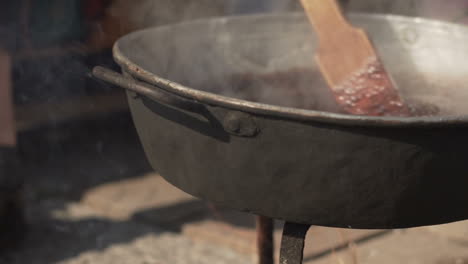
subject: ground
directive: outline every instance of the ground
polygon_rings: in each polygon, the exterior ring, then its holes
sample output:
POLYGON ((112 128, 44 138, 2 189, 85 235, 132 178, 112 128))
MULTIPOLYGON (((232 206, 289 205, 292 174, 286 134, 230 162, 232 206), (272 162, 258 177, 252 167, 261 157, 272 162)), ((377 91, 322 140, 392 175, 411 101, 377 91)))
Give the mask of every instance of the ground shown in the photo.
MULTIPOLYGON (((254 216, 214 206, 184 193, 171 185, 149 167, 128 114, 107 117, 105 121, 89 121, 78 124, 73 123, 44 128, 39 131, 25 133, 20 137, 22 158, 22 165, 18 173, 26 175, 25 201, 28 225, 28 234, 21 247, 0 256, 0 264, 111 264, 130 263, 134 264, 185 263, 256 263, 254 216)), ((371 231, 336 229, 320 227, 312 227, 308 234, 305 255, 305 263, 330 264, 351 264, 362 263, 457 264, 468 263, 468 223, 462 222, 448 225, 403 230, 383 231, 371 231)), ((277 249, 282 223, 278 221, 275 234, 277 249)))

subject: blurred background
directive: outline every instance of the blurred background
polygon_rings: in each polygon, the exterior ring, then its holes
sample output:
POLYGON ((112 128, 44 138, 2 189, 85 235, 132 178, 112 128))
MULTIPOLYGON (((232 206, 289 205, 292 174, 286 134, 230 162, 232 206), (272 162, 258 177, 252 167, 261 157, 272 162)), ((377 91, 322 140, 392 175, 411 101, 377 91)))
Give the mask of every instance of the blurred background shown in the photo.
MULTIPOLYGON (((302 12, 298 0, 19 0, 15 1, 3 0, 0 4, 0 35, 1 65, 10 69, 0 77, 11 80, 2 87, 11 91, 14 113, 13 126, 0 124, 0 129, 13 130, 17 140, 5 147, 14 152, 16 163, 7 170, 0 170, 0 182, 15 182, 14 186, 23 186, 11 195, 0 195, 0 218, 1 230, 9 234, 0 245, 0 263, 204 263, 256 263, 255 220, 253 216, 213 206, 181 192, 167 183, 149 167, 132 123, 124 92, 119 89, 95 80, 90 75, 93 66, 101 65, 118 70, 111 53, 113 43, 121 36, 139 29, 206 17, 273 12, 302 12)), ((468 223, 458 223, 449 225, 408 230, 382 231, 346 230, 316 227, 311 230, 305 255, 307 263, 468 263, 468 223)), ((463 24, 468 22, 468 0, 349 0, 342 2, 347 12, 387 13, 423 17, 463 24)), ((7 111, 8 97, 0 99, 0 111, 7 111)), ((275 235, 278 245, 281 223, 277 223, 275 235)), ((11 162, 6 153, 0 159, 11 162)))

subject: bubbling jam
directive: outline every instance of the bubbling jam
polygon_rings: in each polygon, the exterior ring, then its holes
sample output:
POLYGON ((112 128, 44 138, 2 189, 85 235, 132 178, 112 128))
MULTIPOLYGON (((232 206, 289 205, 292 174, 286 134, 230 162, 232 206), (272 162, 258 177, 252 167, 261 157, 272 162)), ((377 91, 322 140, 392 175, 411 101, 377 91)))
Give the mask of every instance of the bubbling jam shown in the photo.
POLYGON ((391 79, 387 74, 381 62, 377 58, 373 57, 368 61, 363 68, 355 73, 349 78, 341 84, 330 89, 335 95, 338 104, 348 113, 357 115, 380 116, 412 116, 411 110, 401 98, 391 79))
POLYGON ((333 90, 328 88, 319 71, 302 68, 293 68, 289 70, 262 74, 244 73, 232 75, 229 80, 229 85, 225 86, 223 91, 219 91, 219 86, 210 90, 214 92, 220 92, 225 95, 251 101, 282 106, 330 112, 359 115, 390 116, 431 116, 439 113, 439 108, 435 105, 407 100, 403 101, 394 90, 385 90, 387 86, 393 89, 392 83, 387 77, 383 76, 383 67, 379 68, 375 63, 370 63, 366 72, 362 71, 341 86, 333 90))

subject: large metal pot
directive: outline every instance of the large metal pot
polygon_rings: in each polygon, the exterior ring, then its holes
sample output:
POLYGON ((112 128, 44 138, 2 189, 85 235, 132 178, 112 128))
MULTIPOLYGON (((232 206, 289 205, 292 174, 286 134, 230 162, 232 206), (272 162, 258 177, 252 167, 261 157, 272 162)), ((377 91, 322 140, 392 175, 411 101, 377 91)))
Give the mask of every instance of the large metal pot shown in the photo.
POLYGON ((311 28, 304 16, 297 14, 220 18, 149 29, 133 33, 119 40, 114 46, 114 57, 123 69, 124 76, 98 67, 93 73, 99 78, 127 89, 133 118, 148 158, 155 170, 171 183, 190 194, 236 209, 297 223, 354 228, 397 228, 436 224, 465 219, 468 215, 468 194, 468 122, 467 89, 468 28, 439 22, 393 16, 367 15, 352 15, 351 20, 368 31, 406 98, 440 107, 440 116, 409 118, 386 118, 355 116, 333 113, 334 108, 322 95, 325 84, 319 77, 310 84, 310 98, 317 98, 316 111, 248 101, 216 93, 218 87, 226 88, 225 95, 230 93, 227 80, 233 74, 249 72, 261 74, 298 67, 305 67, 317 71, 313 57, 315 42, 311 28))

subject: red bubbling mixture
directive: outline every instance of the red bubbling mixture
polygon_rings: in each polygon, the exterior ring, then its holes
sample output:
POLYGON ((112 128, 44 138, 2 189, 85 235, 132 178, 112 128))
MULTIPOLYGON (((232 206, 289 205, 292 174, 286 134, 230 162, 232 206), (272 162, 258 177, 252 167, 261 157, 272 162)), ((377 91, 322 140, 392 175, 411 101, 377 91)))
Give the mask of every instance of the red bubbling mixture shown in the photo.
POLYGON ((409 116, 413 115, 412 111, 401 98, 391 79, 387 74, 382 64, 377 58, 373 57, 369 61, 364 67, 340 85, 331 88, 336 98, 338 104, 348 113, 357 115, 380 116, 409 116))
MULTIPOLYGON (((320 72, 302 68, 294 68, 289 70, 263 74, 256 74, 248 73, 232 75, 229 81, 229 90, 220 91, 226 95, 246 100, 289 107, 322 111, 363 115, 365 109, 381 116, 427 116, 439 114, 439 109, 434 105, 406 101, 404 106, 399 97, 395 97, 393 93, 382 93, 382 85, 389 81, 380 76, 381 72, 379 68, 372 68, 368 71, 359 73, 357 77, 353 78, 342 87, 333 92, 325 84, 320 72), (375 85, 364 89, 362 85, 362 81, 375 85)), ((212 92, 221 92, 213 87, 212 92)))

